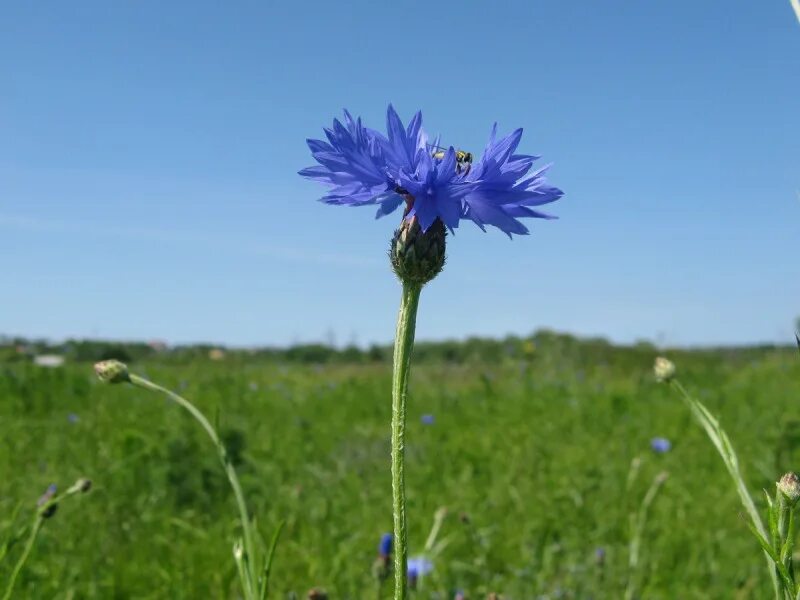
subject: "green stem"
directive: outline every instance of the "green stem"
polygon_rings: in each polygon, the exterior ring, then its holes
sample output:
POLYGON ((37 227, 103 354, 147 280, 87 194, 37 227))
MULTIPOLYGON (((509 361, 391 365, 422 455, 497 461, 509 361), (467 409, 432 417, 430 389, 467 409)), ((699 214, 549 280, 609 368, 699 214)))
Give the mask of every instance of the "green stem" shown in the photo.
POLYGON ((417 310, 421 288, 420 284, 404 282, 397 324, 394 351, 392 390, 391 460, 394 530, 394 548, 395 600, 405 600, 407 596, 407 533, 405 507, 404 451, 405 439, 406 405, 411 356, 413 348, 417 310))
POLYGON ((164 394, 188 411, 202 427, 211 439, 218 451, 218 455, 233 490, 240 515, 244 539, 245 569, 247 577, 242 581, 246 598, 255 598, 259 588, 256 567, 256 558, 252 526, 240 483, 232 463, 227 459, 225 447, 214 428, 207 419, 192 403, 175 393, 148 380, 136 375, 130 374, 130 381, 133 385, 164 394))
POLYGON ((37 514, 29 536, 23 551, 15 566, 13 571, 10 577, 6 591, 2 600, 10 600, 17 577, 25 564, 32 549, 44 519, 41 515, 37 514))
MULTIPOLYGON (((681 384, 677 379, 672 379, 671 386, 678 391, 695 418, 704 430, 721 457, 733 481, 742 504, 750 517, 753 528, 764 540, 769 539, 767 531, 751 497, 739 468, 738 458, 731 444, 729 439, 717 420, 700 401, 694 398, 681 384)), ((776 600, 785 598, 779 576, 773 566, 773 560, 765 551, 765 554, 776 600)))

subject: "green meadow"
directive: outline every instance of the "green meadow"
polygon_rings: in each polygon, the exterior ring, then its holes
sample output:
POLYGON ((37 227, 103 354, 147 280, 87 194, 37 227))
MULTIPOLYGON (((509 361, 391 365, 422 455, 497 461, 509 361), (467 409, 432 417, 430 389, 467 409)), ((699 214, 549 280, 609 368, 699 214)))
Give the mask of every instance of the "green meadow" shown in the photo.
MULTIPOLYGON (((410 555, 422 553, 438 510, 444 520, 428 555, 435 569, 420 579, 412 597, 450 599, 460 589, 473 600, 495 592, 506 598, 648 598, 768 598, 772 593, 764 559, 750 531, 732 483, 716 452, 679 397, 652 377, 652 364, 658 353, 652 346, 620 347, 551 334, 494 344, 491 352, 469 353, 465 344, 420 345, 411 374, 406 455, 410 555), (645 494, 662 472, 667 474, 640 523, 638 558, 632 566, 631 544, 645 494), (650 447, 654 436, 669 439, 672 449, 659 454, 650 447)), ((128 385, 104 385, 96 381, 90 361, 70 360, 61 368, 46 368, 8 357, 0 367, 0 543, 34 517, 37 499, 52 482, 63 491, 81 476, 93 479, 91 492, 64 500, 44 526, 17 584, 14 598, 183 599, 240 597, 231 546, 239 528, 233 496, 209 441, 187 413, 162 397, 128 385)), ((330 598, 389 598, 390 580, 382 588, 371 572, 380 535, 392 530, 389 443, 391 365, 383 351, 272 355, 230 352, 220 360, 158 352, 131 361, 130 369, 188 397, 218 425, 265 539, 285 522, 274 559, 271 598, 305 598, 310 588, 324 589, 330 598)), ((765 506, 761 488, 774 492, 775 481, 786 471, 800 468, 800 356, 790 347, 665 352, 676 364, 681 382, 719 418, 738 453, 744 475, 760 509, 765 506)), ((5 581, 22 548, 19 541, 0 565, 0 581, 5 581)))

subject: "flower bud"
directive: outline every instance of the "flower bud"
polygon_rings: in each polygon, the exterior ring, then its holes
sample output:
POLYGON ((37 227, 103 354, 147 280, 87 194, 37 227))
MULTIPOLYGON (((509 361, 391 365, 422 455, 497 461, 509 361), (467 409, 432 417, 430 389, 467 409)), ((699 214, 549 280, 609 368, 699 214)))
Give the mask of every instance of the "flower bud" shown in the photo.
POLYGON ((70 494, 79 492, 84 493, 88 492, 92 486, 92 481, 87 478, 80 478, 71 486, 67 492, 70 494))
POLYGON ((439 218, 429 227, 427 231, 423 232, 416 216, 410 219, 404 218, 399 227, 395 232, 390 246, 390 258, 393 270, 402 282, 423 285, 440 273, 445 263, 445 243, 446 231, 443 223, 439 218))
POLYGON ((112 384, 129 382, 130 379, 127 366, 122 362, 115 360, 105 360, 97 363, 93 366, 98 377, 102 382, 112 384))
POLYGON ((784 475, 781 478, 777 483, 777 488, 789 501, 792 506, 800 499, 800 479, 794 472, 789 472, 784 475))
POLYGON ((50 503, 55 496, 57 491, 57 486, 54 484, 50 484, 43 495, 37 500, 37 506, 40 510, 40 516, 44 519, 51 518, 56 512, 58 508, 58 503, 50 503))
POLYGON ((667 382, 674 377, 676 369, 674 363, 663 357, 657 357, 654 366, 654 373, 657 380, 663 382, 667 382))

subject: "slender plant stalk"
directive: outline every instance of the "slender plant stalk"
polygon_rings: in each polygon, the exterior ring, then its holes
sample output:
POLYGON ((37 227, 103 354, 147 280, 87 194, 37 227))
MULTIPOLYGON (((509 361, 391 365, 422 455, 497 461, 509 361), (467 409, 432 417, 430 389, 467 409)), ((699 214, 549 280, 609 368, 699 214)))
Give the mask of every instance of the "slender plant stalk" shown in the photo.
MULTIPOLYGON (((727 435, 717 420, 700 401, 689 394, 677 379, 671 379, 670 383, 681 395, 692 414, 705 431, 720 455, 734 483, 742 504, 750 518, 753 529, 764 539, 769 539, 767 531, 751 497, 740 470, 737 456, 727 435)), ((783 600, 784 594, 772 558, 765 552, 767 563, 775 594, 776 599, 783 600)))
POLYGON ((655 477, 650 487, 646 493, 636 515, 631 515, 631 538, 629 544, 629 563, 628 584, 624 596, 625 600, 631 600, 635 597, 641 545, 647 520, 648 511, 656 496, 659 490, 666 480, 668 476, 666 472, 662 472, 655 477))
POLYGON ((407 596, 407 538, 404 467, 404 453, 407 391, 411 356, 413 348, 417 310, 421 288, 420 284, 404 282, 397 324, 394 350, 392 392, 391 461, 393 501, 395 600, 405 600, 407 596))
MULTIPOLYGON (((33 521, 28 527, 30 531, 26 542, 22 552, 17 562, 14 567, 7 584, 6 590, 3 596, 2 600, 10 600, 18 577, 22 569, 27 561, 34 546, 39 533, 46 520, 52 517, 53 513, 51 510, 66 498, 73 495, 88 491, 89 487, 83 482, 92 483, 85 479, 81 479, 64 492, 53 497, 40 505, 36 510, 33 521)), ((21 531, 18 537, 21 537, 22 533, 21 531)))
MULTIPOLYGON (((234 493, 239 512, 243 532, 244 554, 244 566, 240 565, 237 556, 237 566, 240 570, 240 576, 247 600, 255 600, 262 597, 266 593, 267 585, 265 581, 260 582, 256 565, 256 553, 254 541, 253 525, 248 512, 243 492, 237 475, 233 465, 227 458, 226 450, 215 429, 208 420, 192 403, 175 393, 140 376, 130 374, 129 382, 136 386, 163 394, 167 396, 190 413, 195 420, 199 423, 217 448, 218 455, 234 493)), ((263 574, 268 577, 269 571, 263 574)), ((270 559, 274 547, 270 553, 270 559)))
POLYGON ((448 513, 447 508, 443 507, 438 509, 434 515, 434 521, 424 547, 424 552, 426 555, 432 553, 435 544, 443 522, 448 513))
POLYGON ((36 516, 26 543, 22 553, 15 566, 12 572, 4 595, 2 600, 11 600, 12 594, 18 576, 27 560, 34 545, 35 541, 42 526, 44 519, 38 511, 36 516))

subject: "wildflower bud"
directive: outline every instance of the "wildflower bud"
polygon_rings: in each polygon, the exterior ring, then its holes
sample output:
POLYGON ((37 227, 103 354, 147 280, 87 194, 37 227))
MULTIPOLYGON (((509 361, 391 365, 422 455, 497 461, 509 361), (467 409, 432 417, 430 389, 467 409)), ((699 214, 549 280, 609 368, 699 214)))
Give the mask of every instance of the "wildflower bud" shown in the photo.
POLYGON ((39 507, 41 511, 41 517, 45 519, 52 517, 56 512, 58 507, 57 503, 49 504, 56 494, 57 490, 57 486, 54 484, 50 484, 44 493, 39 498, 37 501, 37 507, 39 507))
POLYGON ((674 363, 663 357, 657 357, 654 366, 654 373, 657 380, 663 382, 667 382, 673 378, 676 370, 674 363))
POLYGON ((427 231, 423 232, 416 216, 409 219, 404 218, 399 227, 395 232, 390 246, 390 258, 393 270, 402 282, 423 285, 440 273, 445 263, 445 243, 446 231, 443 223, 439 218, 429 227, 427 231))
POLYGON ((87 478, 80 478, 70 487, 67 493, 78 493, 76 492, 84 493, 88 492, 92 486, 92 481, 87 478))
POLYGON ((130 379, 127 366, 121 362, 116 360, 105 360, 97 363, 93 366, 98 377, 102 382, 112 384, 129 382, 130 379))
POLYGON ((241 561, 243 557, 243 545, 241 540, 235 540, 233 547, 233 552, 234 558, 237 563, 241 561))
POLYGON ((606 557, 606 552, 605 548, 601 547, 596 547, 594 555, 595 563, 598 567, 602 567, 605 565, 606 557))
POLYGON ((792 506, 800 499, 800 479, 794 472, 789 472, 782 476, 780 480, 777 483, 777 488, 789 501, 792 506))

